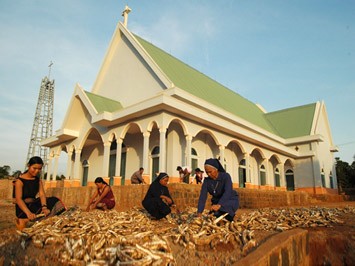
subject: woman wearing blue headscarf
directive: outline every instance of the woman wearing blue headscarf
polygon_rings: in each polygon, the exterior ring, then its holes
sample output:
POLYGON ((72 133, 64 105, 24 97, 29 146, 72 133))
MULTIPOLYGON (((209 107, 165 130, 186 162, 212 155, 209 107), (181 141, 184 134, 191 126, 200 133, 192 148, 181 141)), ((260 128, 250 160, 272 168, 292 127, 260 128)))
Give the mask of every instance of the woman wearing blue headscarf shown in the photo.
POLYGON ((171 207, 174 203, 170 195, 167 185, 169 180, 169 176, 165 173, 160 173, 156 179, 152 182, 142 203, 143 207, 148 211, 150 215, 159 220, 167 216, 171 211, 171 207))
POLYGON ((208 175, 203 182, 198 203, 198 215, 200 216, 204 210, 207 198, 207 193, 212 195, 211 203, 212 201, 211 212, 217 217, 218 217, 226 213, 228 213, 225 218, 230 221, 233 221, 236 212, 239 206, 239 200, 237 192, 233 190, 231 177, 224 169, 218 159, 211 158, 206 160, 204 165, 206 174, 208 175))

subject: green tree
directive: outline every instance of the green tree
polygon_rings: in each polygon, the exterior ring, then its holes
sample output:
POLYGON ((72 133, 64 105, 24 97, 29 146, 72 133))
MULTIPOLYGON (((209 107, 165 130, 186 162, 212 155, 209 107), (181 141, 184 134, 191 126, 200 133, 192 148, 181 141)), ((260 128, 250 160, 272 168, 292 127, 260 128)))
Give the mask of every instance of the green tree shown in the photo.
POLYGON ((12 176, 17 177, 19 177, 20 176, 22 172, 19 170, 15 170, 17 171, 13 171, 12 176))
POLYGON ((0 167, 0 179, 4 179, 4 178, 8 177, 11 169, 11 167, 7 165, 3 165, 5 166, 0 167))
POLYGON ((337 174, 339 192, 343 192, 344 189, 350 188, 354 188, 355 186, 355 161, 350 165, 346 162, 341 161, 339 157, 336 157, 336 176, 337 174))

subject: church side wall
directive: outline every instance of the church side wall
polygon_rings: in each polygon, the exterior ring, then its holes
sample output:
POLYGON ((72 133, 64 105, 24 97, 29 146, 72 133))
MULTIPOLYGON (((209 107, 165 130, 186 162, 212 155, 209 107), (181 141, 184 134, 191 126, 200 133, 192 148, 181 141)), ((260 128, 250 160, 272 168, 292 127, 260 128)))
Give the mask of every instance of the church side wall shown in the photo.
POLYGON ((319 158, 320 166, 321 170, 325 177, 325 184, 327 188, 331 187, 330 177, 332 177, 333 181, 334 188, 338 187, 337 186, 336 181, 336 173, 334 167, 335 163, 334 154, 330 151, 331 145, 330 140, 331 142, 331 137, 328 132, 329 126, 328 122, 325 118, 324 111, 320 117, 316 131, 317 134, 321 134, 323 137, 323 141, 317 143, 317 157, 319 158))
POLYGON ((303 187, 309 188, 313 188, 315 184, 316 181, 314 180, 312 159, 310 158, 306 158, 302 159, 299 159, 295 161, 294 173, 295 177, 295 184, 296 188, 305 188, 303 187))

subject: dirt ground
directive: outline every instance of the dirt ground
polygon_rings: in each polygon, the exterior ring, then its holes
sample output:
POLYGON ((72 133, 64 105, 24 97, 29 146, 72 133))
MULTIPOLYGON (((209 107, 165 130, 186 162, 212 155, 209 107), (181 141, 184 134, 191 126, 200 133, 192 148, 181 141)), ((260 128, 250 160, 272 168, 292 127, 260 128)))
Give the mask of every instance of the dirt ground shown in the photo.
MULTIPOLYGON (((309 233, 311 265, 355 265, 355 217, 354 213, 345 213, 337 217, 344 223, 329 227, 322 227, 308 228, 309 233)), ((8 202, 2 200, 0 203, 0 265, 64 265, 58 259, 59 254, 56 247, 35 248, 34 244, 21 242, 19 235, 16 231, 14 224, 15 215, 14 212, 14 205, 8 202)), ((230 265, 237 264, 238 260, 245 255, 238 251, 230 244, 220 244, 214 247, 208 246, 195 249, 187 249, 177 244, 170 243, 173 255, 177 265, 230 265)), ((259 230, 255 232, 255 239, 258 246, 277 233, 276 231, 263 231, 259 230)), ((343 202, 339 203, 325 203, 320 205, 330 208, 343 208, 347 206, 355 207, 355 202, 343 202)), ((255 210, 245 209, 239 209, 236 216, 250 213, 255 210)), ((76 265, 85 265, 83 262, 76 265)))

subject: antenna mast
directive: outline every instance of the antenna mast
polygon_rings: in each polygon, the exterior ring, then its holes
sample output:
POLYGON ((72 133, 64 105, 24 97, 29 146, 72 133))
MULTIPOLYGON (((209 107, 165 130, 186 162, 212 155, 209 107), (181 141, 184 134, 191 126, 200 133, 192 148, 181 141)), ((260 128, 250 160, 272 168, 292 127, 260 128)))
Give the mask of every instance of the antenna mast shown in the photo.
POLYGON ((42 172, 42 178, 46 170, 48 163, 48 156, 49 148, 41 146, 41 141, 51 136, 53 129, 53 119, 54 97, 54 80, 50 80, 51 67, 53 66, 52 60, 49 65, 49 74, 42 79, 37 104, 32 130, 28 151, 26 165, 31 157, 35 156, 39 156, 43 159, 44 165, 42 172))

